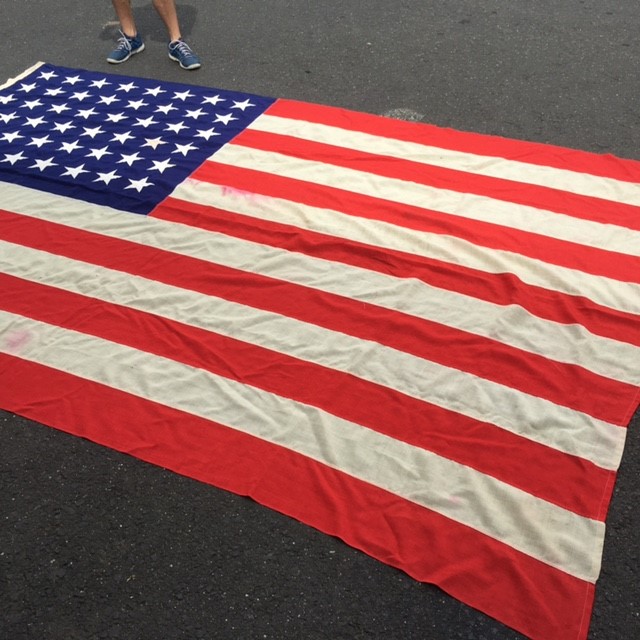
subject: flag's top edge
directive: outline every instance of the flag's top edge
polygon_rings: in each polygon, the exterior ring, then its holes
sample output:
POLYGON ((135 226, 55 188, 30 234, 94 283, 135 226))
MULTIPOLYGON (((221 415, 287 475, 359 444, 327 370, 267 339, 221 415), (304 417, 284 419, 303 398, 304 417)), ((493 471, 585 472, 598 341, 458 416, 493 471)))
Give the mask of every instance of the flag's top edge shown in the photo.
POLYGON ((0 90, 4 89, 14 84, 20 80, 26 77, 45 64, 44 62, 40 61, 35 64, 13 78, 9 78, 6 82, 0 85, 0 90))
POLYGON ((610 152, 591 151, 540 140, 510 137, 496 133, 483 133, 470 129, 460 129, 422 121, 412 122, 364 111, 356 111, 350 108, 308 102, 287 98, 280 98, 276 110, 269 111, 271 115, 286 117, 290 114, 304 112, 304 120, 368 133, 373 132, 384 137, 413 142, 428 140, 425 144, 476 155, 510 159, 529 164, 535 164, 617 179, 635 184, 640 182, 640 158, 616 156, 610 152), (357 113, 357 122, 353 121, 357 113))
POLYGON ((69 67, 40 61, 13 78, 8 79, 5 83, 0 85, 0 90, 7 89, 19 81, 24 79, 42 67, 46 67, 61 72, 87 75, 92 76, 106 76, 117 77, 119 82, 123 83, 128 82, 161 83, 166 86, 175 88, 179 87, 183 89, 187 88, 199 90, 205 90, 223 92, 230 96, 234 95, 239 97, 257 99, 266 104, 275 102, 277 98, 254 93, 221 87, 215 87, 207 86, 185 82, 179 82, 153 77, 149 77, 125 75, 119 73, 116 75, 111 72, 100 69, 91 69, 76 67, 69 67))

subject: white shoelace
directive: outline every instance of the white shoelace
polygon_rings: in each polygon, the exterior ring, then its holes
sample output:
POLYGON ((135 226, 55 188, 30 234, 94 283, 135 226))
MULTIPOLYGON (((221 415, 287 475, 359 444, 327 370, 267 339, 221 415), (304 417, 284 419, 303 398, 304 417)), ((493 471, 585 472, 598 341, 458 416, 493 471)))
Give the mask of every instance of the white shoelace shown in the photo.
POLYGON ((131 51, 132 47, 130 41, 131 39, 126 36, 122 31, 120 31, 121 35, 117 42, 117 49, 124 49, 127 51, 131 51))
POLYGON ((185 42, 181 40, 177 40, 175 45, 172 49, 172 51, 176 51, 183 55, 193 55, 193 54, 189 46, 185 42))

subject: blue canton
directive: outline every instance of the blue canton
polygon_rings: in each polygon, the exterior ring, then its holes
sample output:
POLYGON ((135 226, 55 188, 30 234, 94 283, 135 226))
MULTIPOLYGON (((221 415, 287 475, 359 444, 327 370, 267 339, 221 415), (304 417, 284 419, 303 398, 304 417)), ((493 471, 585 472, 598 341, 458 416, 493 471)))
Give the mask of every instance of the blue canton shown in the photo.
POLYGON ((240 132, 273 103, 273 99, 247 94, 159 81, 44 65, 0 92, 0 181, 11 182, 137 213, 147 214, 210 156, 240 132))

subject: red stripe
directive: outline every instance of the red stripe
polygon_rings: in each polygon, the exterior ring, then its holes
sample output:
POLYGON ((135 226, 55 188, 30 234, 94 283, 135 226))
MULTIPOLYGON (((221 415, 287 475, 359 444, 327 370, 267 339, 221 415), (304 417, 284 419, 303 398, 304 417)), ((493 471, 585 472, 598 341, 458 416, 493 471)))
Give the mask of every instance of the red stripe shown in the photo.
POLYGON ((270 115, 323 124, 366 133, 483 156, 492 156, 536 165, 552 167, 616 179, 625 182, 640 183, 640 162, 627 159, 622 160, 610 155, 602 155, 546 144, 514 140, 493 136, 452 130, 422 123, 413 123, 326 106, 279 99, 265 112, 270 115))
POLYGON ((203 419, 10 356, 0 355, 0 373, 7 384, 0 385, 0 403, 10 411, 127 453, 195 479, 238 493, 334 536, 388 564, 400 568, 418 580, 435 583, 455 597, 537 640, 585 640, 594 596, 593 585, 567 575, 474 530, 298 454, 203 419), (33 403, 33 387, 40 389, 38 402, 33 403), (390 514, 395 526, 389 527, 390 514))
MULTIPOLYGON (((577 410, 614 424, 622 425, 637 391, 633 386, 608 379, 576 366, 557 362, 487 339, 438 324, 343 297, 228 268, 132 243, 42 221, 20 219, 14 215, 15 225, 5 224, 4 238, 10 241, 212 295, 270 311, 391 347, 418 357, 473 374, 577 410), (590 388, 590 394, 567 394, 567 384, 577 389, 590 388), (451 350, 451 344, 461 347, 451 350)), ((11 214, 0 214, 0 220, 11 218, 11 214)))
POLYGON ((640 282, 640 257, 601 249, 495 224, 448 214, 335 188, 288 178, 256 170, 239 168, 229 165, 216 163, 214 156, 212 161, 204 163, 191 177, 195 179, 241 190, 248 197, 252 195, 266 195, 321 208, 335 209, 354 218, 383 221, 406 229, 453 236, 487 248, 520 254, 553 265, 557 265, 626 282, 640 282))
POLYGON ((154 210, 153 216, 296 252, 323 259, 342 263, 401 278, 415 278, 433 286, 503 306, 518 305, 535 316, 563 324, 579 324, 594 334, 640 346, 640 318, 636 315, 613 310, 581 297, 564 295, 524 283, 511 274, 492 274, 398 251, 382 249, 356 242, 343 240, 338 243, 334 237, 256 218, 230 213, 223 210, 169 198, 154 210))
POLYGON ((5 293, 3 304, 5 310, 57 326, 102 338, 211 372, 324 410, 332 414, 459 462, 585 517, 604 520, 603 505, 609 504, 614 474, 588 462, 525 439, 493 426, 437 407, 351 375, 310 363, 254 345, 150 314, 0 274, 0 286, 5 293))
POLYGON ((407 158, 401 158, 376 154, 374 149, 370 152, 366 152, 301 138, 248 128, 232 140, 234 144, 279 153, 289 156, 365 172, 376 175, 466 194, 470 193, 567 215, 576 218, 640 230, 639 208, 551 188, 426 164, 407 158))

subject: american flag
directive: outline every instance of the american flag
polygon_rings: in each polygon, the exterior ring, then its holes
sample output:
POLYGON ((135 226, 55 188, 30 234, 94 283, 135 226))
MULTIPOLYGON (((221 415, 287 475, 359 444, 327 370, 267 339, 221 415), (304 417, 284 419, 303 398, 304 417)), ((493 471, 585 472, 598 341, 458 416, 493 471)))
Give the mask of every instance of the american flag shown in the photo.
POLYGON ((586 638, 601 559, 605 519, 629 421, 640 400, 640 163, 616 158, 409 123, 317 105, 41 65, 0 89, 0 403, 4 408, 243 495, 306 522, 453 595, 535 639, 586 638))

